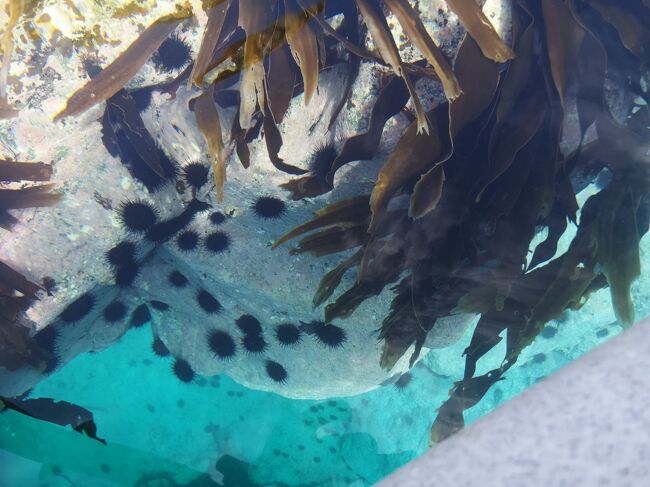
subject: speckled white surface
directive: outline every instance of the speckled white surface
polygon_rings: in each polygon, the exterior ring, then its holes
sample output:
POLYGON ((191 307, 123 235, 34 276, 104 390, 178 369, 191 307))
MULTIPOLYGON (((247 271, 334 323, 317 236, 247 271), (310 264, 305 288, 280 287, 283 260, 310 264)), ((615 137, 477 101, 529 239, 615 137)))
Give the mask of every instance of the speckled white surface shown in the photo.
POLYGON ((650 367, 650 320, 644 320, 600 348, 587 354, 551 377, 542 381, 502 407, 437 446, 421 457, 378 484, 382 487, 474 486, 489 487, 554 486, 588 487, 597 486, 618 487, 650 485, 650 379, 647 372, 650 367))

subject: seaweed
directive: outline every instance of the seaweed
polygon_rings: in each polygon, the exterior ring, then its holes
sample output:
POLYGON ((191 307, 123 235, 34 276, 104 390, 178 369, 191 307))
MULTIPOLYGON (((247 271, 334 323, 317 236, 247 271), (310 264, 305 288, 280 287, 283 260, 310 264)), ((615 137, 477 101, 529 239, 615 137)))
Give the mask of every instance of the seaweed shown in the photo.
MULTIPOLYGON (((438 442, 464 425, 464 410, 477 404, 495 382, 502 380, 525 348, 547 329, 547 323, 581 307, 596 290, 608 287, 616 317, 623 327, 635 321, 630 287, 641 271, 639 240, 648 230, 648 159, 647 128, 632 116, 622 125, 611 114, 605 95, 605 83, 614 76, 632 94, 641 93, 636 80, 646 63, 644 45, 646 29, 639 20, 623 20, 648 14, 639 4, 616 5, 606 2, 517 1, 513 9, 514 41, 511 49, 498 38, 474 1, 448 1, 469 33, 460 46, 453 71, 463 94, 427 112, 428 133, 422 131, 422 119, 413 121, 383 164, 371 195, 333 203, 317 212, 315 217, 281 236, 273 247, 302 236, 295 253, 304 251, 323 256, 349 249, 354 251, 324 276, 313 298, 314 307, 324 304, 324 321, 348 318, 361 303, 394 283, 392 305, 378 332, 383 344, 380 366, 389 369, 411 348, 411 366, 440 318, 463 312, 482 314, 465 354, 464 377, 455 384, 431 429, 431 442, 438 442), (569 84, 574 86, 580 144, 575 153, 564 156, 560 149, 563 120, 571 113, 569 84), (502 341, 505 332, 507 350, 501 367, 475 377, 477 361, 502 341), (576 196, 604 167, 610 178, 579 210, 576 196), (358 267, 356 282, 327 304, 346 272, 358 267), (557 255, 558 243, 571 221, 578 230, 567 250, 557 255), (529 247, 540 226, 549 231, 527 262, 529 247), (595 126, 596 139, 585 145, 582 140, 589 126, 595 126)), ((379 10, 368 2, 357 2, 379 49, 397 75, 388 82, 373 108, 379 114, 367 134, 377 133, 389 117, 388 102, 401 111, 404 101, 381 99, 389 87, 404 96, 407 69, 394 54, 379 10)), ((347 159, 345 143, 324 184, 309 175, 283 185, 297 199, 331 191, 338 162, 347 159)), ((410 37, 419 29, 404 1, 385 0, 410 37)), ((426 49, 426 39, 411 40, 417 48, 426 49)), ((377 150, 369 143, 366 158, 377 150)))
POLYGON ((180 22, 192 14, 187 11, 179 10, 178 13, 157 20, 150 26, 122 53, 109 65, 78 90, 67 100, 66 105, 54 118, 55 121, 70 116, 77 116, 95 105, 116 95, 130 80, 174 30, 180 22))

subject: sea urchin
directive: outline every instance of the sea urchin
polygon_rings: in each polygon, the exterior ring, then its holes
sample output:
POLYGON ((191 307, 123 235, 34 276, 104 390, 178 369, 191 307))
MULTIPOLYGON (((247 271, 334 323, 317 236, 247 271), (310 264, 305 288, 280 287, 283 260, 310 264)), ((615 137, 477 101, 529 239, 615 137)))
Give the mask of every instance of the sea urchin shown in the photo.
POLYGON ((67 323, 74 323, 78 322, 88 315, 91 312, 95 305, 95 298, 90 292, 86 292, 66 307, 60 316, 61 320, 67 323))
POLYGON ((262 333, 262 328, 260 322, 254 316, 247 314, 243 314, 236 320, 236 324, 243 333, 247 335, 258 335, 262 333))
POLYGON ((280 218, 286 210, 286 204, 281 200, 277 198, 269 196, 263 196, 258 198, 252 207, 257 216, 266 219, 273 219, 280 218))
POLYGON ((236 344, 232 337, 226 332, 219 330, 212 330, 208 335, 208 346, 213 353, 220 358, 224 359, 233 357, 236 352, 236 344))
POLYGON ((195 377, 195 372, 187 361, 181 358, 177 358, 174 363, 172 369, 174 374, 180 381, 185 383, 189 383, 193 381, 195 377))
POLYGON ((183 175, 185 180, 191 188, 192 187, 194 190, 198 190, 208 182, 209 168, 197 161, 187 164, 183 169, 183 175))
POLYGON ((226 232, 217 231, 208 235, 205 239, 204 244, 207 250, 214 253, 220 253, 228 249, 230 245, 231 241, 230 237, 226 232))
POLYGON ((301 332, 298 327, 294 325, 289 323, 278 325, 275 329, 275 335, 278 342, 285 346, 292 345, 298 343, 301 339, 301 332))
POLYGON ((127 201, 121 204, 119 211, 119 218, 122 225, 128 230, 135 233, 141 233, 146 231, 157 222, 158 214, 154 206, 144 200, 139 199, 132 201, 127 201))
POLYGON ((267 360, 265 366, 267 374, 272 380, 278 383, 285 383, 288 376, 286 369, 280 364, 276 362, 271 360, 267 360))
POLYGON ((170 73, 185 66, 191 60, 191 49, 188 43, 182 39, 177 35, 172 35, 163 42, 151 58, 155 66, 162 72, 170 73))

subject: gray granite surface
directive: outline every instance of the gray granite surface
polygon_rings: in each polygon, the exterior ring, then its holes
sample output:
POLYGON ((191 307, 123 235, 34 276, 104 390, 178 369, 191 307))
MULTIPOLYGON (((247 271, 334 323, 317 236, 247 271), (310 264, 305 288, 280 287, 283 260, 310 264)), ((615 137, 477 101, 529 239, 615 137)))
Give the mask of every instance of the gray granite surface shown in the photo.
POLYGON ((469 486, 489 487, 554 486, 608 486, 617 487, 650 485, 650 332, 650 320, 644 320, 598 349, 589 353, 459 433, 440 444, 421 457, 378 484, 382 487, 469 486))

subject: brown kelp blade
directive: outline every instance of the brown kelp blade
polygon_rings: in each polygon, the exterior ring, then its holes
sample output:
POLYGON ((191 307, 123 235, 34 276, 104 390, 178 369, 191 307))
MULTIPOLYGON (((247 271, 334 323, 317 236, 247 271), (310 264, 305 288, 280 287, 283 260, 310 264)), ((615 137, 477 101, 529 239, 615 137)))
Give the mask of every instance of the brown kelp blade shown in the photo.
POLYGON ((548 49, 548 53, 553 80, 563 106, 566 91, 570 78, 575 69, 579 50, 585 31, 574 18, 567 4, 562 0, 550 0, 542 2, 542 6, 548 49))
POLYGON ((19 115, 19 111, 11 107, 5 98, 0 97, 0 120, 9 118, 13 118, 19 115))
POLYGON ((429 212, 435 209, 441 199, 445 180, 445 174, 442 164, 438 164, 422 176, 415 185, 409 208, 409 216, 414 219, 420 218, 429 212))
POLYGON ((429 112, 430 132, 422 134, 418 133, 418 122, 413 122, 406 131, 382 168, 375 183, 370 200, 370 208, 372 212, 372 218, 370 223, 369 232, 373 234, 379 218, 385 210, 391 197, 410 179, 427 171, 434 161, 438 159, 442 154, 445 141, 441 140, 441 134, 447 135, 447 127, 437 125, 446 122, 438 119, 446 118, 447 113, 446 106, 441 106, 429 112))
POLYGON ((425 57, 425 58, 433 67, 441 82, 447 99, 451 101, 458 97, 462 91, 457 79, 450 65, 427 31, 419 15, 407 0, 385 0, 385 2, 398 19, 402 27, 411 41, 425 57))
POLYGON ((178 13, 158 19, 150 26, 122 53, 109 65, 77 91, 69 98, 64 109, 54 117, 55 121, 70 116, 75 116, 80 114, 97 104, 113 96, 131 79, 163 42, 173 31, 181 21, 191 16, 191 11, 181 10, 178 13))
POLYGON ((315 293, 313 299, 313 307, 315 308, 319 306, 328 299, 329 299, 341 282, 346 272, 353 267, 359 265, 361 261, 362 251, 358 251, 347 259, 342 262, 336 267, 323 276, 315 293))
POLYGON ((367 225, 364 221, 361 225, 343 224, 328 227, 320 232, 316 232, 302 239, 296 248, 291 250, 289 254, 309 253, 314 256, 319 257, 344 251, 362 245, 367 238, 366 229, 367 225))
POLYGON ((7 182, 30 181, 48 181, 52 174, 52 166, 41 162, 17 162, 6 160, 0 160, 0 181, 7 182))
POLYGON ((357 0, 357 4, 365 22, 381 56, 391 67, 396 74, 404 79, 408 89, 415 108, 417 120, 417 133, 429 133, 429 128, 427 121, 427 116, 411 80, 398 51, 396 44, 386 20, 382 14, 375 5, 366 0, 357 0))
POLYGON ((208 89, 197 98, 194 108, 197 126, 205 139, 212 159, 213 176, 215 181, 216 189, 216 198, 217 202, 223 202, 223 193, 226 176, 226 163, 223 151, 224 147, 220 118, 214 98, 215 83, 213 83, 208 89))
MULTIPOLYGON (((295 0, 284 0, 285 10, 285 35, 293 56, 301 71, 304 85, 304 99, 305 105, 308 105, 317 88, 319 79, 319 54, 317 36, 310 23, 310 14, 301 10, 295 0)), ((311 12, 315 15, 317 12, 311 12)))
POLYGON ((32 186, 19 189, 0 189, 0 209, 20 209, 50 206, 54 205, 62 198, 62 194, 50 192, 55 184, 43 184, 45 185, 32 186))
POLYGON ((328 226, 346 222, 351 223, 362 223, 368 216, 369 212, 368 207, 369 195, 363 195, 335 203, 315 212, 315 218, 291 230, 282 236, 273 244, 272 248, 276 248, 285 242, 310 231, 328 226))
POLYGON ((622 195, 617 199, 621 200, 616 206, 615 202, 599 214, 601 222, 598 229, 598 259, 609 285, 612 303, 616 317, 620 324, 624 326, 629 326, 634 323, 634 307, 630 291, 633 281, 641 275, 641 263, 639 249, 639 237, 637 229, 636 212, 638 206, 630 192, 621 189, 622 195))
POLYGON ((461 22, 471 37, 475 39, 484 55, 488 58, 500 63, 505 62, 515 57, 513 52, 501 39, 496 31, 475 0, 445 0, 448 5, 451 9, 459 18, 461 22))
POLYGON ((272 3, 265 0, 239 0, 239 24, 246 34, 244 49, 244 59, 240 89, 240 126, 244 129, 250 128, 253 115, 258 106, 263 112, 266 105, 265 98, 265 73, 263 59, 269 48, 270 35, 269 30, 277 21, 272 10, 272 3))
POLYGON ((198 54, 195 60, 191 74, 191 80, 195 85, 199 86, 203 83, 203 79, 208 70, 210 64, 222 30, 228 9, 230 8, 231 0, 216 0, 213 4, 207 11, 208 19, 206 24, 198 54))
POLYGON ((367 160, 372 159, 375 155, 379 146, 384 128, 388 120, 400 112, 408 102, 409 92, 403 80, 399 77, 395 76, 383 87, 372 109, 366 132, 350 137, 344 144, 340 154, 333 163, 330 171, 326 177, 328 184, 333 185, 336 172, 344 165, 352 161, 367 160))

